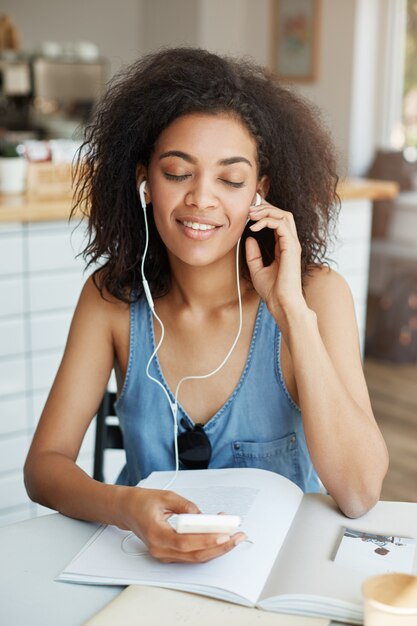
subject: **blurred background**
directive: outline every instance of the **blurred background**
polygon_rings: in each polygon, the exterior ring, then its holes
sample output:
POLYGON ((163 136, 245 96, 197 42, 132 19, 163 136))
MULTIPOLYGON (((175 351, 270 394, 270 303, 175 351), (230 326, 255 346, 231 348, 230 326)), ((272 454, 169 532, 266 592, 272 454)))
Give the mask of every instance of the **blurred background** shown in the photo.
MULTIPOLYGON (((417 501, 417 0, 151 0, 71 0, 2 0, 0 20, 0 525, 42 514, 45 510, 28 502, 21 477, 28 446, 62 354, 73 309, 86 276, 81 258, 74 258, 83 245, 84 230, 67 221, 71 205, 71 163, 95 104, 111 77, 126 65, 161 46, 189 45, 238 56, 248 56, 275 72, 287 84, 321 108, 323 120, 333 137, 339 155, 341 210, 336 240, 331 251, 332 264, 349 282, 354 297, 365 371, 374 411, 389 447, 391 462, 382 499, 417 501)), ((80 452, 79 463, 91 474, 96 437, 93 423, 80 452)), ((113 480, 123 462, 120 451, 110 450, 105 455, 104 479, 113 480)))

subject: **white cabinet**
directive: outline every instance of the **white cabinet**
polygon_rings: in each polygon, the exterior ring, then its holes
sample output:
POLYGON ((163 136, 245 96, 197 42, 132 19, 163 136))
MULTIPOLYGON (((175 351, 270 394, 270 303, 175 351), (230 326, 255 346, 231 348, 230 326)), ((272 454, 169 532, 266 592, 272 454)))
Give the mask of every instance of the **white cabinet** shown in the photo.
MULTIPOLYGON (((84 243, 84 227, 75 228, 76 223, 59 222, 0 225, 0 525, 16 521, 48 511, 43 507, 38 507, 29 501, 23 483, 22 469, 32 436, 62 356, 74 308, 84 281, 82 257, 76 258, 84 243)), ((92 472, 92 454, 94 442, 94 425, 92 424, 79 455, 80 465, 88 472, 92 472)))
POLYGON ((330 252, 331 266, 343 276, 349 285, 353 296, 362 351, 363 353, 365 336, 369 265, 372 216, 372 202, 368 200, 346 200, 342 202, 337 229, 337 238, 333 251, 330 252))

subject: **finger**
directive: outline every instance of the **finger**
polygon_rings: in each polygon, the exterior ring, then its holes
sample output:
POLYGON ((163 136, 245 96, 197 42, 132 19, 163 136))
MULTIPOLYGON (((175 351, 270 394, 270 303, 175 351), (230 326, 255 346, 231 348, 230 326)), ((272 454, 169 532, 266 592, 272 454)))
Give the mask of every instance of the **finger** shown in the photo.
POLYGON ((250 230, 253 232, 258 232, 266 228, 277 231, 279 236, 290 236, 295 239, 295 235, 287 221, 285 217, 278 218, 272 217, 265 217, 250 226, 250 230))
POLYGON ((164 553, 168 550, 172 550, 184 552, 192 552, 198 550, 211 549, 228 542, 230 538, 229 534, 223 533, 177 533, 170 523, 166 522, 161 524, 155 524, 148 534, 148 541, 151 549, 160 550, 164 553))
POLYGON ((253 221, 258 222, 264 218, 269 217, 277 219, 284 219, 294 233, 297 234, 295 222, 293 214, 287 211, 268 205, 268 206, 259 210, 249 212, 249 218, 253 221))
POLYGON ((292 213, 266 203, 265 205, 261 205, 250 209, 249 214, 250 218, 254 220, 258 218, 269 214, 270 215, 278 217, 293 217, 292 213))
POLYGON ((196 504, 177 494, 175 492, 167 491, 164 495, 164 504, 166 508, 166 515, 168 516, 174 513, 179 514, 183 513, 187 514, 197 514, 201 512, 196 504))
POLYGON ((218 547, 230 542, 231 538, 230 535, 223 533, 203 533, 201 534, 187 534, 179 535, 175 538, 174 543, 171 547, 182 552, 193 552, 211 549, 217 549, 218 547))
POLYGON ((227 539, 228 541, 220 545, 214 545, 201 549, 197 549, 193 551, 171 550, 165 552, 159 556, 156 555, 159 560, 166 562, 205 562, 223 555, 231 550, 247 538, 244 533, 238 533, 227 539))
POLYGON ((245 242, 246 250, 246 259, 250 274, 253 279, 256 274, 264 268, 264 264, 258 242, 252 237, 248 237, 245 242))
POLYGON ((287 221, 285 217, 281 218, 276 218, 266 217, 262 219, 249 227, 252 232, 258 232, 264 229, 264 228, 268 228, 275 231, 276 236, 282 239, 287 240, 290 238, 295 242, 299 243, 299 241, 295 228, 287 221))

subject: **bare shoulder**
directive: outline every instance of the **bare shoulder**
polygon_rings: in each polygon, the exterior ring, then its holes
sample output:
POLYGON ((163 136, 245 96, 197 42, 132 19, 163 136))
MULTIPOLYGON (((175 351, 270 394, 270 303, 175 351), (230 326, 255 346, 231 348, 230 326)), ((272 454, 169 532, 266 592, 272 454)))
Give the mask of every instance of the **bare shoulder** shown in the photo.
POLYGON ((317 320, 321 335, 330 350, 346 349, 347 344, 359 359, 360 357, 359 336, 353 299, 350 288, 345 279, 336 271, 325 266, 316 266, 311 268, 304 282, 304 292, 307 305, 317 314, 317 320))
POLYGON ((112 331, 117 328, 121 321, 128 316, 129 310, 129 304, 122 301, 111 294, 104 286, 100 290, 101 284, 101 277, 99 272, 90 276, 86 281, 81 292, 74 320, 76 321, 78 317, 88 316, 96 324, 107 326, 108 330, 112 331))
POLYGON ((309 305, 313 310, 320 309, 333 303, 337 305, 341 298, 343 305, 353 301, 350 289, 345 279, 336 271, 326 266, 320 266, 316 265, 310 267, 304 281, 304 289, 306 300, 309 305))

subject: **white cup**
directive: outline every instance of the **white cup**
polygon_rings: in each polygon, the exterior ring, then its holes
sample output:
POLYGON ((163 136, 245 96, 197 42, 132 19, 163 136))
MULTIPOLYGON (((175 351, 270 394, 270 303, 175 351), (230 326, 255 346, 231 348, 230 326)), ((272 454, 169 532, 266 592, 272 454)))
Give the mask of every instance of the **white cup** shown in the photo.
POLYGON ((21 193, 25 191, 26 183, 27 168, 28 164, 24 157, 0 157, 0 193, 11 194, 21 193))
POLYGON ((368 578, 363 585, 362 589, 364 598, 364 626, 417 626, 417 576, 406 574, 396 573, 379 575, 368 578))

